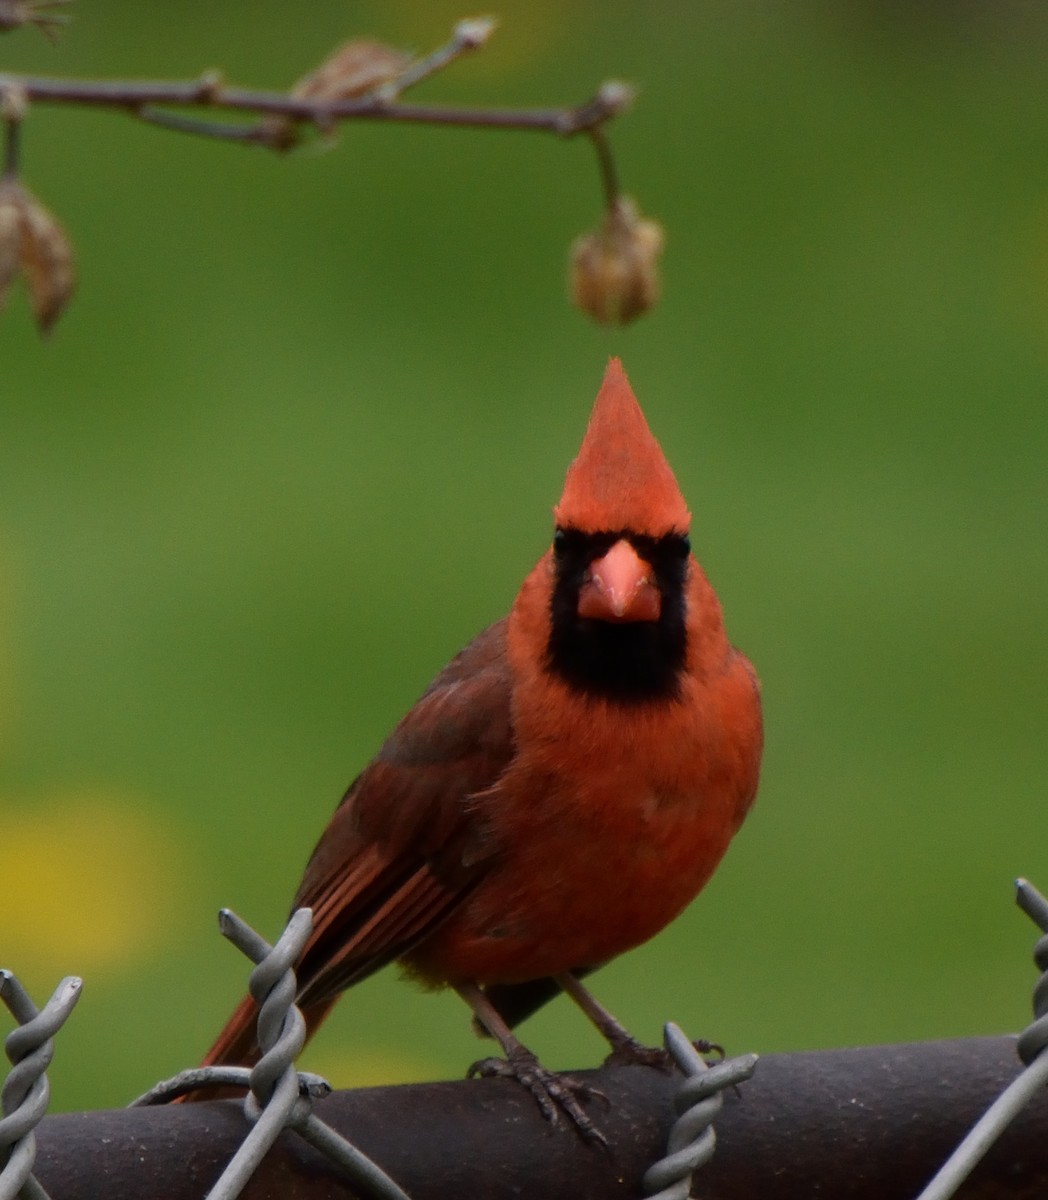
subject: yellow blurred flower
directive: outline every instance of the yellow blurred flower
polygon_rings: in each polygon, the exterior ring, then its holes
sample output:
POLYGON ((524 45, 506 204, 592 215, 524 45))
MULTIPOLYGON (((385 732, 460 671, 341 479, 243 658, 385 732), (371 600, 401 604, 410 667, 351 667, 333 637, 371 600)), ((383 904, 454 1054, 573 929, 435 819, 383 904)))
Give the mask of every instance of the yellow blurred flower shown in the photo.
POLYGON ((167 940, 166 899, 178 890, 179 855, 171 833, 129 796, 86 791, 41 799, 32 806, 2 801, 3 821, 0 839, 0 877, 4 882, 4 899, 0 907, 0 965, 26 977, 36 974, 57 977, 66 974, 84 975, 153 954, 167 940))

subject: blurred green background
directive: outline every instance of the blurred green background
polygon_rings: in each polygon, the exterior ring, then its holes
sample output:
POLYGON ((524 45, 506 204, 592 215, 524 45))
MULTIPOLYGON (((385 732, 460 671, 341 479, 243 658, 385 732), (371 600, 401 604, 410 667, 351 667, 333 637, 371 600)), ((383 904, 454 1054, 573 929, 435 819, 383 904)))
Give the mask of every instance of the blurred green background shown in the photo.
MULTIPOLYGON (((42 1001, 64 973, 83 973, 87 987, 52 1068, 56 1107, 111 1106, 199 1058, 243 989, 243 961, 214 931, 220 904, 276 934, 308 853, 343 789, 440 666, 507 605, 550 535, 550 514, 610 353, 620 354, 695 513, 695 545, 724 602, 732 635, 763 675, 768 739, 760 801, 712 885, 671 931, 600 973, 596 992, 640 1037, 655 1042, 665 1018, 742 1053, 1016 1030, 1028 1020, 1034 930, 1010 904, 1014 874, 1047 884, 1048 558, 1048 9, 1024 4, 506 1, 490 48, 418 90, 419 100, 545 105, 581 101, 609 76, 638 83, 640 101, 610 132, 626 188, 667 228, 664 303, 627 331, 599 331, 565 303, 564 267, 570 240, 599 221, 600 196, 590 147, 541 135, 356 125, 334 147, 282 157, 143 127, 120 114, 35 106, 24 131, 24 180, 64 221, 79 252, 80 293, 50 340, 37 338, 20 288, 0 325, 0 956, 42 1001)), ((213 0, 161 5, 83 1, 57 49, 29 30, 0 41, 6 68, 44 75, 186 78, 217 65, 239 84, 282 89, 355 33, 426 50, 469 12, 446 2, 288 4, 213 0)), ((457 997, 422 995, 386 972, 353 991, 305 1058, 339 1084, 457 1076, 480 1051, 457 997)), ((595 1064, 603 1048, 565 1001, 525 1025, 525 1038, 555 1067, 595 1064)))

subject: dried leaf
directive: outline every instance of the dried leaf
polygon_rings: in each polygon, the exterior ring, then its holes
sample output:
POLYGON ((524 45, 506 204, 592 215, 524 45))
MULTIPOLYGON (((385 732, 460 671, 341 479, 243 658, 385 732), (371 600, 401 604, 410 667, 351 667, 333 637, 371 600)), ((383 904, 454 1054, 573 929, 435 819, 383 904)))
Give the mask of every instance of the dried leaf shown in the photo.
POLYGON ((334 51, 319 67, 296 83, 290 94, 297 99, 310 99, 325 102, 332 102, 357 98, 394 79, 404 71, 412 61, 412 55, 374 40, 361 38, 347 42, 334 51))
MULTIPOLYGON (((366 94, 400 76, 412 62, 412 55, 370 39, 355 39, 340 46, 318 67, 296 83, 289 94, 296 99, 330 103, 357 98, 366 94)), ((295 147, 300 139, 299 123, 289 118, 278 116, 264 119, 259 125, 259 141, 277 151, 286 152, 295 147)))
POLYGON ((29 24, 36 25, 54 43, 57 39, 57 35, 69 19, 66 15, 54 11, 72 2, 72 0, 0 0, 0 32, 7 32, 29 24))
POLYGON ((620 196, 609 211, 601 228, 577 239, 571 250, 570 269, 570 289, 573 302, 601 324, 626 324, 650 309, 657 301, 661 291, 657 265, 664 245, 664 232, 658 222, 641 217, 635 203, 628 197, 620 196))

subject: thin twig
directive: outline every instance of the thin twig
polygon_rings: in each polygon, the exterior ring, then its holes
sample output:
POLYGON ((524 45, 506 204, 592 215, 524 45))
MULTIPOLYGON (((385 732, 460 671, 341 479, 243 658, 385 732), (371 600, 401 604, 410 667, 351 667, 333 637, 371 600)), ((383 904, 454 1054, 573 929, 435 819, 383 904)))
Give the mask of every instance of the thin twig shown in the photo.
POLYGON ((27 105, 27 99, 24 92, 17 83, 9 83, 0 78, 0 116, 4 129, 3 163, 0 169, 0 179, 15 179, 18 173, 21 123, 25 116, 27 105))
POLYGON ((494 18, 485 17, 463 19, 456 25, 451 41, 412 63, 400 76, 379 88, 378 93, 389 100, 399 97, 403 92, 450 65, 460 57, 481 47, 488 41, 495 29, 497 23, 494 18))
POLYGON ((18 172, 20 133, 20 122, 15 120, 7 120, 3 121, 4 129, 3 163, 0 167, 0 179, 16 179, 18 172))
POLYGON ((611 211, 620 194, 620 188, 614 160, 610 148, 601 128, 597 126, 587 131, 596 150, 604 195, 606 208, 611 211))
POLYGON ((241 123, 210 121, 179 112, 174 112, 154 106, 144 106, 136 115, 143 122, 174 131, 208 137, 214 139, 250 143, 268 144, 265 122, 241 123))
POLYGON ((357 119, 497 129, 549 131, 566 137, 593 130, 620 113, 629 101, 623 94, 623 85, 605 85, 589 100, 575 107, 510 109, 392 102, 380 95, 330 102, 294 98, 288 94, 220 86, 211 73, 199 79, 183 81, 148 81, 82 80, 12 75, 0 75, 0 89, 17 85, 31 102, 119 108, 139 117, 144 107, 201 107, 264 115, 283 116, 324 127, 332 122, 357 119))

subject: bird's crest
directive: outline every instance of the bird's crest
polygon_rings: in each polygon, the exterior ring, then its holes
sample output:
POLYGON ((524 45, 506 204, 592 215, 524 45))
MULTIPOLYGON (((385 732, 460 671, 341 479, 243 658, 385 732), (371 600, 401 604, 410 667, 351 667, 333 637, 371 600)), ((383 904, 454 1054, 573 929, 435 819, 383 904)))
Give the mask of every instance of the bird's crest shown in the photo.
POLYGON ((628 530, 657 538, 671 532, 687 533, 691 517, 672 471, 637 402, 619 358, 611 358, 578 455, 568 469, 564 491, 553 513, 559 527, 573 527, 588 532, 628 530))

